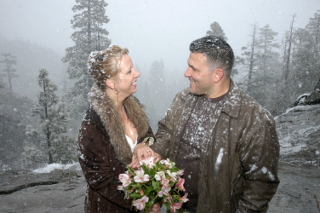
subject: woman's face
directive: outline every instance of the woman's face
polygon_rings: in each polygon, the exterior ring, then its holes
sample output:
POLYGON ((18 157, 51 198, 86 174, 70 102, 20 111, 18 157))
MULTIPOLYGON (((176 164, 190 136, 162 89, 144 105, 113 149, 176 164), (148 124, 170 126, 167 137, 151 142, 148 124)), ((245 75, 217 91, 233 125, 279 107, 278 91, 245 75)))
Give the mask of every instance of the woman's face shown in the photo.
POLYGON ((121 69, 121 71, 119 73, 119 79, 117 83, 116 87, 119 93, 124 94, 122 95, 128 96, 136 92, 137 91, 137 87, 136 82, 137 84, 137 79, 140 75, 141 74, 137 72, 133 66, 133 64, 131 58, 128 54, 124 54, 121 59, 121 65, 120 63, 121 69))

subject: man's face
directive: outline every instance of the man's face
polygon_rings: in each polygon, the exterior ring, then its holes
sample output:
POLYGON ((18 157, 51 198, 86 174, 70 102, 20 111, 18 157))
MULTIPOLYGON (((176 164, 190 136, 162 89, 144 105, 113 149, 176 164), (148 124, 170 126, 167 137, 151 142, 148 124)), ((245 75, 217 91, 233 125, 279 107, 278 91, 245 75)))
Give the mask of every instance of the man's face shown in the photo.
POLYGON ((211 94, 213 89, 214 79, 214 71, 209 69, 210 68, 207 63, 207 59, 205 55, 201 53, 193 53, 191 52, 189 57, 188 60, 188 67, 184 74, 184 76, 189 78, 190 84, 190 92, 194 94, 201 95, 207 95, 209 98, 211 94))

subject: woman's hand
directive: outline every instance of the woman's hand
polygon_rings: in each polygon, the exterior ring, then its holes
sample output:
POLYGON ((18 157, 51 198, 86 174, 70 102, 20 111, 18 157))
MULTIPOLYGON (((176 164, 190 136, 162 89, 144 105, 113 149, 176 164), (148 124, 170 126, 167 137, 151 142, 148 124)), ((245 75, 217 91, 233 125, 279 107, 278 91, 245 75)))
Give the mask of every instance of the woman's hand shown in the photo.
POLYGON ((140 143, 141 144, 137 144, 134 150, 133 154, 132 161, 129 166, 132 168, 138 168, 140 167, 140 163, 141 161, 149 158, 153 156, 156 160, 161 160, 161 156, 157 153, 153 151, 150 147, 140 143))
POLYGON ((135 148, 134 153, 137 157, 139 162, 143 160, 147 159, 153 156, 154 156, 155 153, 153 151, 150 147, 143 144, 137 144, 137 146, 135 148))

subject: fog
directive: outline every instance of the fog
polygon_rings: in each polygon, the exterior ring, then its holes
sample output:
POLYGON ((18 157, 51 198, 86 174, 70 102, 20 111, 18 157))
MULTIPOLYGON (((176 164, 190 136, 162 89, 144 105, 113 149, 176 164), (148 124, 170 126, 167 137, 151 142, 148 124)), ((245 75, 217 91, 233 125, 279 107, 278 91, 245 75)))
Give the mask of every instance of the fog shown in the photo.
MULTIPOLYGON (((148 113, 156 109, 157 115, 151 115, 151 125, 155 130, 157 121, 164 116, 166 110, 177 91, 184 87, 188 86, 188 80, 184 78, 183 74, 187 67, 188 49, 190 42, 205 35, 213 22, 219 23, 234 51, 236 56, 240 56, 242 52, 241 48, 250 44, 253 24, 257 24, 258 29, 268 25, 273 31, 277 33, 276 40, 281 46, 283 42, 285 33, 289 31, 293 16, 295 15, 294 29, 304 28, 320 7, 320 0, 267 0, 263 1, 251 0, 231 0, 227 1, 219 0, 157 0, 152 1, 144 0, 127 1, 121 0, 105 1, 109 4, 106 8, 106 14, 110 20, 104 27, 109 33, 108 37, 112 43, 128 48, 134 64, 141 74, 139 79, 137 97, 146 104, 148 113), (155 61, 163 61, 165 80, 150 76, 150 68, 155 61), (165 94, 165 99, 159 104, 155 99, 162 94, 154 90, 161 91, 161 87, 170 87, 174 85, 178 85, 165 94), (147 84, 154 84, 158 89, 143 88, 147 84)), ((13 79, 13 91, 17 94, 36 100, 39 90, 37 79, 39 69, 46 68, 49 72, 49 78, 58 85, 60 94, 67 91, 62 91, 65 84, 63 81, 68 81, 67 64, 63 64, 61 60, 66 54, 66 48, 74 46, 71 36, 73 32, 71 21, 75 14, 71 9, 77 2, 74 0, 0 0, 0 53, 10 53, 16 56, 18 62, 15 68, 19 77, 13 79)), ((233 79, 238 83, 243 81, 239 76, 246 75, 247 70, 240 70, 240 74, 233 79)), ((4 65, 0 63, 0 70, 4 70, 4 65)), ((72 83, 68 83, 69 89, 72 83)), ((1 79, 6 82, 5 78, 1 79)))
MULTIPOLYGON (((158 121, 163 117, 177 91, 188 86, 189 81, 182 76, 186 69, 190 42, 204 36, 213 22, 217 22, 223 30, 236 56, 240 56, 243 52, 242 48, 250 45, 253 24, 257 24, 259 30, 267 25, 277 34, 275 43, 279 46, 275 51, 270 51, 272 56, 269 65, 256 68, 256 87, 249 93, 275 116, 282 153, 281 161, 294 165, 291 176, 291 166, 281 168, 281 184, 274 202, 271 206, 271 212, 310 211, 314 212, 320 208, 315 203, 314 197, 319 191, 319 181, 320 149, 319 145, 320 131, 319 117, 320 89, 319 43, 313 42, 318 38, 319 24, 314 22, 312 27, 306 28, 316 13, 320 13, 320 0, 107 0, 106 14, 111 21, 103 26, 109 33, 108 37, 113 44, 128 48, 135 67, 142 74, 137 83, 138 92, 135 94, 146 107, 150 124, 155 134, 158 121), (297 37, 291 55, 290 65, 292 69, 288 79, 283 78, 285 58, 288 49, 285 45, 290 41, 283 38, 290 28, 294 15, 293 30, 303 29, 297 37), (257 74, 262 68, 267 71, 263 79, 257 74), (297 105, 309 105, 305 107, 293 107, 293 103, 297 105), (153 64, 160 65, 156 69, 152 69, 153 64), (296 97, 303 97, 298 102, 296 97), (287 94, 282 96, 278 93, 287 94)), ((75 80, 70 80, 67 72, 68 64, 64 64, 61 59, 66 56, 66 49, 75 45, 71 37, 73 31, 71 21, 75 14, 72 10, 77 0, 0 0, 0 167, 0 179, 2 191, 10 191, 0 197, 0 212, 50 212, 62 207, 68 212, 81 212, 83 207, 85 179, 79 171, 73 172, 68 182, 62 175, 59 187, 51 187, 52 200, 46 199, 49 193, 40 186, 35 192, 32 187, 18 195, 12 192, 12 188, 20 190, 20 185, 27 186, 36 186, 33 182, 34 174, 18 173, 14 169, 43 173, 77 162, 77 138, 79 127, 85 113, 84 107, 77 107, 86 101, 84 96, 68 95, 75 80), (52 108, 51 112, 57 112, 50 121, 56 128, 52 128, 52 148, 43 138, 44 132, 40 130, 49 119, 41 119, 40 113, 34 117, 34 110, 41 101, 41 89, 38 85, 39 70, 44 68, 48 71, 50 80, 58 86, 59 103, 52 108), (8 90, 8 79, 4 74, 5 67, 2 53, 9 53, 17 57, 17 63, 14 67, 18 76, 12 79, 12 90, 8 90), (48 151, 51 147, 55 152, 53 163, 50 167, 41 168, 48 163, 48 151), (64 205, 62 201, 65 197, 56 191, 63 192, 64 196, 69 196, 64 205), (72 191, 76 182, 78 195, 72 191), (59 110, 62 102, 67 110, 59 110), (63 133, 55 135, 56 129, 63 133), (25 175, 24 182, 19 180, 25 175)), ((250 84, 243 78, 248 72, 244 65, 234 69, 240 73, 232 78, 242 90, 250 84)), ((46 178, 51 182, 55 182, 57 178, 47 174, 46 178)), ((82 83, 77 91, 86 91, 82 83)), ((39 185, 43 185, 43 181, 39 178, 39 185)))
MULTIPOLYGON (((129 49, 134 62, 141 67, 149 67, 153 61, 163 59, 167 74, 176 72, 181 78, 187 64, 188 46, 191 41, 205 35, 214 21, 218 22, 224 31, 236 55, 240 54, 241 47, 247 45, 252 24, 257 23, 261 28, 267 24, 278 34, 278 40, 282 38, 284 32, 288 30, 294 14, 296 14, 294 29, 305 27, 309 20, 320 7, 320 0, 231 0, 227 1, 221 0, 155 0, 151 1, 145 0, 126 1, 122 0, 117 0, 107 1, 106 15, 110 18, 110 22, 104 26, 109 32, 109 37, 113 43, 129 49)), ((75 0, 0 0, 0 36, 9 39, 18 39, 32 42, 52 49, 64 57, 66 47, 74 46, 70 37, 73 31, 70 22, 74 14, 71 8, 75 4, 75 0)))

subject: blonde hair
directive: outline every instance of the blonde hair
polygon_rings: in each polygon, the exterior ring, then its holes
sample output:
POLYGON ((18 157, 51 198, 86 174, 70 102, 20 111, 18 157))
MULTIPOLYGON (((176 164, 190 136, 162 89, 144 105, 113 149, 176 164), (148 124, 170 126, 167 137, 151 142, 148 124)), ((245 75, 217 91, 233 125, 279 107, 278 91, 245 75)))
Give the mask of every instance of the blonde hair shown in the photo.
POLYGON ((88 70, 90 74, 90 75, 93 80, 101 90, 104 90, 106 87, 105 81, 108 79, 117 79, 118 75, 118 74, 121 70, 121 59, 124 54, 128 54, 129 53, 128 49, 124 48, 122 48, 116 45, 111 46, 105 50, 99 51, 94 51, 90 53, 88 61, 88 70))

